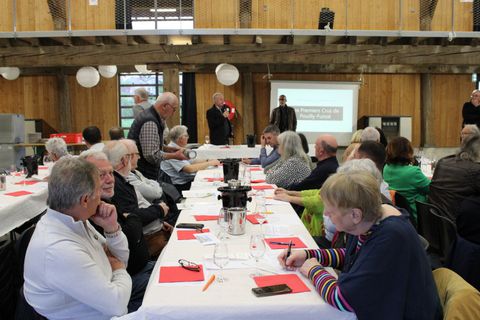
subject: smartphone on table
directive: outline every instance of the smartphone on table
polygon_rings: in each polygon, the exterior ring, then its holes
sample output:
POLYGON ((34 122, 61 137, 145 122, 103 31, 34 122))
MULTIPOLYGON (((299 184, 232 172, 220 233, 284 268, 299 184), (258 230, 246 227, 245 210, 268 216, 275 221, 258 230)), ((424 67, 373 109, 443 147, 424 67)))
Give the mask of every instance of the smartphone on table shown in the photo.
POLYGON ((252 290, 253 294, 258 297, 263 297, 277 295, 290 293, 293 291, 292 290, 288 285, 284 284, 280 284, 278 285, 267 286, 252 288, 252 290))
POLYGON ((203 229, 204 225, 205 224, 195 223, 180 223, 175 226, 178 228, 195 229, 203 229))

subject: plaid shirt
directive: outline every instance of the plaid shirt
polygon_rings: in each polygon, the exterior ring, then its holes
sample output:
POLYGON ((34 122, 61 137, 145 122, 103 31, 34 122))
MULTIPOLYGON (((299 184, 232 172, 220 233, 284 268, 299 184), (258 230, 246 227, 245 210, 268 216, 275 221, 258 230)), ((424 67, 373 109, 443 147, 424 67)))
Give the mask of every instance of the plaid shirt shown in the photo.
POLYGON ((163 133, 161 138, 158 133, 158 128, 155 122, 150 121, 143 124, 140 132, 139 139, 142 150, 143 155, 146 161, 153 164, 158 164, 164 159, 163 144, 163 133))

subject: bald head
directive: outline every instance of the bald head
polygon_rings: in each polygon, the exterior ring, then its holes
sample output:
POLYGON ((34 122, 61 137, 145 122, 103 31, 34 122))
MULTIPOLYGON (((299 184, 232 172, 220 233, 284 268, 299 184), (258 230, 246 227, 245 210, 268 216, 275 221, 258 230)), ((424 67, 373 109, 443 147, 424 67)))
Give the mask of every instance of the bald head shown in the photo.
POLYGON ((338 145, 336 138, 332 135, 328 134, 325 134, 318 137, 315 144, 315 154, 318 160, 320 161, 329 158, 333 156, 336 156, 338 145))
POLYGON ((169 118, 174 114, 177 109, 179 105, 179 101, 177 96, 174 94, 170 92, 163 92, 157 99, 154 105, 155 110, 157 111, 162 119, 165 120, 169 118))

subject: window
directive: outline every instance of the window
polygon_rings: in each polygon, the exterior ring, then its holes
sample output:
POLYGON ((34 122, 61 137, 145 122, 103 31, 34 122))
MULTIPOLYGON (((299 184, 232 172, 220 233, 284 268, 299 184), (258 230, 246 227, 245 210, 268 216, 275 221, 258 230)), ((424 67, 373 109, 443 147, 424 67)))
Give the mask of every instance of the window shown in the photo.
POLYGON ((193 0, 156 0, 158 1, 150 2, 140 1, 132 3, 132 29, 140 29, 144 30, 153 29, 194 29, 193 8, 193 0))
MULTIPOLYGON (((120 126, 124 131, 125 136, 127 138, 129 130, 134 119, 132 106, 135 104, 133 98, 135 89, 143 87, 149 92, 149 102, 153 105, 156 99, 163 91, 163 73, 157 73, 142 74, 136 73, 120 73, 119 78, 119 84, 120 106, 119 110, 120 116, 120 126)), ((181 91, 182 93, 182 76, 180 72, 179 77, 180 87, 178 92, 180 92, 178 113, 180 113, 180 120, 182 116, 181 110, 182 100, 181 91)))

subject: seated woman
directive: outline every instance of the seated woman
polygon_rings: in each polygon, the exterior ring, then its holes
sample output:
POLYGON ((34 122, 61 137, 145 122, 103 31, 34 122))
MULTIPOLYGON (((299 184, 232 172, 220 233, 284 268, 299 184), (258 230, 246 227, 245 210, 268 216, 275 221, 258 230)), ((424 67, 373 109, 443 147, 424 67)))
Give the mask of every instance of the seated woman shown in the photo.
POLYGON ((308 155, 304 152, 300 138, 297 133, 290 131, 286 131, 281 134, 278 137, 279 146, 278 151, 280 155, 280 159, 274 163, 275 164, 266 170, 266 183, 275 184, 279 187, 288 189, 290 185, 301 181, 311 174, 312 164, 308 155))
MULTIPOLYGON (((170 159, 161 161, 161 168, 165 173, 169 175, 173 183, 179 192, 190 189, 191 183, 194 179, 197 171, 205 169, 211 166, 217 166, 221 164, 217 159, 203 160, 182 160, 170 159)), ((189 136, 188 135, 187 127, 182 125, 177 125, 170 130, 169 137, 171 141, 167 146, 179 148, 185 148, 187 145, 189 136)))
MULTIPOLYGON (((305 208, 301 215, 301 219, 308 231, 314 238, 319 246, 329 248, 336 229, 334 225, 333 226, 327 217, 326 220, 323 214, 324 206, 323 201, 320 195, 320 189, 316 189, 300 191, 290 191, 280 188, 275 190, 274 199, 283 201, 287 201, 304 207, 305 208)), ((362 171, 371 173, 376 178, 379 183, 384 182, 381 174, 372 160, 368 159, 355 159, 346 162, 338 168, 338 172, 343 172, 362 171)))
POLYGON ((62 138, 58 138, 54 137, 56 138, 51 138, 46 141, 45 147, 48 153, 49 157, 52 162, 56 162, 57 161, 62 157, 69 154, 68 153, 67 146, 65 142, 62 138))
POLYGON ((417 216, 415 200, 426 202, 426 198, 431 180, 426 177, 418 166, 413 166, 413 149, 409 140, 403 137, 398 137, 391 140, 386 149, 387 155, 386 164, 383 171, 384 179, 389 185, 390 190, 394 190, 406 198, 409 203, 410 207, 409 211, 412 215, 415 221, 417 221, 417 216))
POLYGON ((378 182, 370 173, 359 171, 345 173, 337 173, 329 177, 322 187, 321 196, 324 202, 324 215, 330 218, 338 230, 349 234, 346 248, 338 249, 294 250, 288 258, 285 250, 279 255, 278 260, 281 265, 288 267, 300 267, 300 272, 310 279, 324 300, 335 308, 344 311, 354 312, 358 319, 413 319, 422 320, 441 319, 442 315, 440 303, 427 256, 413 227, 406 216, 392 206, 383 204, 378 182), (331 267, 343 270, 337 279, 323 268, 331 267))

